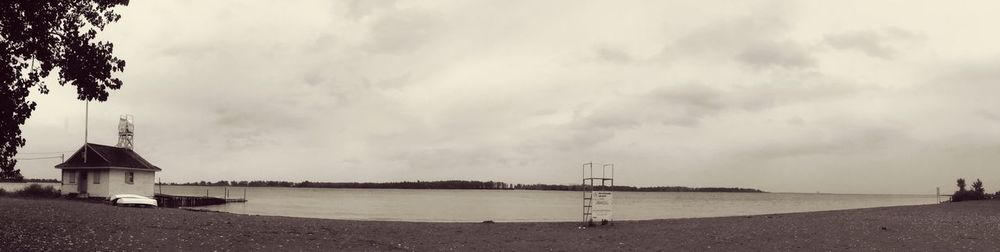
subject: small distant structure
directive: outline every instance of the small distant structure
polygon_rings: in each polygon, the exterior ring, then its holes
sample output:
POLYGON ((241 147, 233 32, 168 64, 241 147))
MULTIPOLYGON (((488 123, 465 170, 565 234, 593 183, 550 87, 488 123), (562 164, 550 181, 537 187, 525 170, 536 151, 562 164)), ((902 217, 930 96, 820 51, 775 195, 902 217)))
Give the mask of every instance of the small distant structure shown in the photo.
POLYGON ((119 141, 117 146, 109 146, 85 142, 83 146, 62 163, 54 167, 62 170, 62 182, 61 191, 63 195, 76 195, 80 197, 99 197, 106 198, 119 194, 134 194, 150 197, 154 197, 155 172, 161 171, 160 168, 150 163, 133 150, 133 142, 134 128, 132 115, 123 115, 119 124, 119 141))

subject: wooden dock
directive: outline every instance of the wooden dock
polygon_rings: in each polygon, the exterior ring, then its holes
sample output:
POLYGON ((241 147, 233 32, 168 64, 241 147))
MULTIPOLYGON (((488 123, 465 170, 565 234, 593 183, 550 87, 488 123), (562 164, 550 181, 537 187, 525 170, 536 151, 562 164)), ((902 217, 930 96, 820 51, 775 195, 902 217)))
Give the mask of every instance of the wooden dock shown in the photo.
POLYGON ((219 205, 229 203, 239 203, 246 202, 246 198, 221 198, 202 196, 181 196, 161 194, 156 194, 154 197, 160 207, 168 207, 172 208, 183 207, 190 207, 214 205, 219 205))

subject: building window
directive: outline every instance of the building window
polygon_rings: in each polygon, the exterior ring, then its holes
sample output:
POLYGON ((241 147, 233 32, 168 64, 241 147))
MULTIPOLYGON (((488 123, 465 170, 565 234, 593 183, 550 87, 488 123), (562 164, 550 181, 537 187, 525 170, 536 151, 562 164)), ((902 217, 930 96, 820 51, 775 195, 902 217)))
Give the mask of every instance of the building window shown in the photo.
POLYGON ((134 182, 134 173, 129 171, 125 172, 125 182, 128 184, 133 184, 134 182))
POLYGON ((69 184, 75 184, 76 182, 76 173, 71 171, 69 172, 67 172, 69 179, 69 184))
POLYGON ((100 184, 100 172, 98 171, 96 171, 92 173, 93 175, 93 184, 100 184))

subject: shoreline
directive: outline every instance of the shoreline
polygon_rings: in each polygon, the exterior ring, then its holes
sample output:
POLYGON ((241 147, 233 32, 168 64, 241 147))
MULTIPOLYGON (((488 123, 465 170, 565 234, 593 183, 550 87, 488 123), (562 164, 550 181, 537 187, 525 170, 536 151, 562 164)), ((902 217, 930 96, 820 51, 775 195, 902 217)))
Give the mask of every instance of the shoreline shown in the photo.
MULTIPOLYGON (((300 187, 278 186, 236 186, 214 185, 187 185, 177 184, 173 185, 167 184, 163 184, 163 186, 180 187, 202 187, 225 188, 277 188, 300 189, 326 189, 349 190, 438 190, 461 191, 543 191, 566 192, 582 192, 585 190, 569 190, 547 189, 533 189, 511 188, 506 189, 502 188, 491 189, 489 188, 380 188, 340 187, 300 187)), ((753 193, 776 193, 765 191, 754 192, 744 191, 652 191, 630 190, 612 190, 616 192, 670 193, 753 193)), ((779 193, 796 193, 794 192, 776 192, 779 193)), ((811 193, 800 193, 803 194, 813 194, 811 193)), ((157 184, 156 187, 161 186, 157 184)))
MULTIPOLYGON (((561 192, 581 192, 583 191, 567 190, 524 189, 457 189, 435 188, 350 188, 328 187, 293 187, 271 186, 233 186, 211 185, 189 185, 177 184, 173 185, 167 184, 163 184, 164 186, 179 187, 213 187, 223 188, 227 187, 232 188, 264 188, 315 189, 359 190, 434 190, 457 191, 538 191, 561 192)), ((861 195, 884 196, 937 196, 932 193, 859 193, 835 192, 780 192, 776 191, 744 192, 737 191, 727 192, 690 191, 689 191, 612 191, 614 192, 637 193, 738 193, 761 194, 801 194, 810 195, 814 194, 825 195, 861 195)), ((951 195, 941 194, 942 197, 951 195)), ((157 184, 156 187, 161 186, 157 184)))
MULTIPOLYGON (((254 214, 229 212, 218 210, 208 209, 204 209, 205 206, 197 207, 178 207, 177 209, 195 212, 204 212, 230 214, 241 216, 282 217, 324 220, 354 221, 369 222, 391 222, 414 223, 441 223, 464 224, 476 224, 491 221, 495 223, 578 223, 579 225, 580 221, 562 220, 531 220, 517 221, 495 220, 490 219, 479 221, 447 221, 425 220, 380 219, 358 219, 309 217, 280 215, 254 214)), ((680 220, 716 218, 751 217, 760 216, 793 214, 816 213, 857 210, 883 208, 918 206, 926 206, 942 204, 946 202, 936 203, 905 205, 883 206, 823 210, 809 211, 778 212, 774 213, 758 214, 733 215, 721 216, 693 217, 666 218, 644 219, 631 219, 615 220, 615 222, 634 222, 657 221, 680 220)), ((91 204, 97 202, 87 202, 91 204)))
POLYGON ((1000 244, 1000 201, 984 201, 778 214, 657 220, 617 221, 612 225, 581 229, 578 222, 535 222, 453 223, 341 220, 270 216, 261 216, 162 208, 128 208, 58 199, 27 199, 0 197, 0 228, 0 250, 20 251, 27 250, 209 250, 232 251, 255 250, 480 250, 657 250, 882 250, 993 250, 1000 244))

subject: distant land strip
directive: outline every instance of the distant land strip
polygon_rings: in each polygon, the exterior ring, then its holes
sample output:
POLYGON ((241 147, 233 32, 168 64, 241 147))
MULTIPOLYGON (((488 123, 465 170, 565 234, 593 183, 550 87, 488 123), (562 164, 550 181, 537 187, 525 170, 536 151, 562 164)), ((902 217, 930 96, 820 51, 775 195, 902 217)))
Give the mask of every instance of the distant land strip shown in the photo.
POLYGON ((0 182, 7 183, 60 183, 60 181, 56 179, 44 179, 30 178, 26 178, 18 181, 0 180, 0 182))
MULTIPOLYGON (((309 188, 350 188, 373 189, 477 189, 500 190, 543 190, 566 191, 582 191, 586 189, 583 185, 522 184, 515 184, 491 181, 466 181, 462 180, 430 181, 379 182, 313 182, 307 181, 299 182, 277 181, 224 181, 211 182, 163 183, 167 185, 225 186, 252 187, 286 187, 309 188)), ((696 187, 672 186, 640 187, 617 185, 613 187, 598 187, 602 190, 646 192, 738 192, 761 193, 765 192, 757 189, 729 187, 696 187)))

